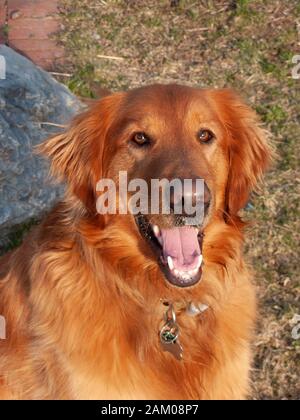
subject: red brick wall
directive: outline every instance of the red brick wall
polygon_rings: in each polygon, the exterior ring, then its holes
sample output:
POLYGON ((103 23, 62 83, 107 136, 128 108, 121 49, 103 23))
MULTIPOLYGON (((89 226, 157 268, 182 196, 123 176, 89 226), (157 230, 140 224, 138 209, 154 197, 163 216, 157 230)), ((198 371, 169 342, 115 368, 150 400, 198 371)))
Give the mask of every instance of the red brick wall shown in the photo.
MULTIPOLYGON (((4 26, 7 16, 8 31, 7 44, 12 48, 25 55, 37 64, 46 69, 52 69, 62 62, 64 54, 62 48, 57 46, 52 36, 56 32, 60 30, 60 19, 58 11, 58 0, 0 0, 0 27, 4 26), (7 4, 7 10, 5 10, 5 4, 7 4)), ((5 38, 2 29, 2 40, 0 30, 0 42, 3 42, 5 38)))

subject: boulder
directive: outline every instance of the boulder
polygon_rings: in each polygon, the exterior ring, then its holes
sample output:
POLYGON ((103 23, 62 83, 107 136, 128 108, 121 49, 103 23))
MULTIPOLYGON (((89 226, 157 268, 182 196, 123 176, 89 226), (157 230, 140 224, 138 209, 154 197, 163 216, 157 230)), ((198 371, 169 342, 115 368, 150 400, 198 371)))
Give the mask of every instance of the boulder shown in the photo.
POLYGON ((64 86, 56 81, 51 75, 37 67, 30 61, 4 45, 0 45, 0 185, 0 248, 5 241, 5 237, 11 228, 33 219, 38 219, 46 211, 50 209, 63 193, 63 187, 50 181, 48 174, 48 163, 41 157, 35 154, 33 148, 48 137, 63 129, 59 126, 67 123, 84 105, 64 86))

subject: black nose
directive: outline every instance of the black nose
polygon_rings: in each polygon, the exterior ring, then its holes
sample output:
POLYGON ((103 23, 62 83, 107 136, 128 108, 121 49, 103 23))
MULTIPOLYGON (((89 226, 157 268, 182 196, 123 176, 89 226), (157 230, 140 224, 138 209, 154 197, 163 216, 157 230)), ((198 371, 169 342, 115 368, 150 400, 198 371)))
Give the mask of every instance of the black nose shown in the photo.
POLYGON ((195 179, 191 180, 193 181, 185 184, 182 179, 182 191, 176 190, 175 188, 171 188, 170 195, 170 207, 173 212, 178 211, 181 207, 182 211, 182 215, 186 215, 186 210, 190 205, 194 208, 198 205, 203 205, 205 213, 209 212, 208 211, 211 199, 211 194, 209 189, 206 183, 204 181, 204 187, 200 188, 200 183, 197 189, 197 183, 195 179))

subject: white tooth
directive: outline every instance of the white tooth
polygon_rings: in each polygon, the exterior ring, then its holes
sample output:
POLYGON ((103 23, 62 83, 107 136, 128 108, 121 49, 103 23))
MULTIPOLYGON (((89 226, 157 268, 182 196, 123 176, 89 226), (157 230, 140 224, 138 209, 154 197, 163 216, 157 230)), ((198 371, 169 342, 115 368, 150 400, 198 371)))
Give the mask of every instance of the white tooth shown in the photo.
POLYGON ((174 268, 174 264, 171 256, 168 256, 167 259, 168 265, 170 270, 172 271, 174 268))
POLYGON ((197 262, 196 270, 198 271, 201 266, 203 261, 203 258, 202 253, 199 257, 198 264, 197 262))
POLYGON ((178 270, 176 268, 174 271, 175 276, 179 276, 180 274, 178 270))
POLYGON ((159 237, 160 235, 160 229, 157 225, 153 225, 153 226, 152 228, 154 233, 156 237, 159 237))

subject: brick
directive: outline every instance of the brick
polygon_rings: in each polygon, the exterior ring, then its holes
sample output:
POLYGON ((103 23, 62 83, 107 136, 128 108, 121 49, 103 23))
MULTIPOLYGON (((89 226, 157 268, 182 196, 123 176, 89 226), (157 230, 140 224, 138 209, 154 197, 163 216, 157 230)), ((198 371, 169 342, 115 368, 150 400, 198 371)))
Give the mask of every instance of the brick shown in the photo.
POLYGON ((24 19, 8 20, 9 30, 9 41, 20 39, 26 39, 30 38, 41 39, 48 39, 50 35, 56 32, 60 29, 60 23, 57 18, 37 19, 26 18, 24 19))
POLYGON ((49 39, 40 40, 36 39, 18 39, 14 40, 10 40, 10 46, 20 50, 29 51, 42 51, 46 53, 50 50, 52 55, 54 53, 52 52, 57 50, 59 57, 63 53, 63 49, 62 48, 57 46, 57 44, 53 41, 49 39))
POLYGON ((62 50, 58 50, 58 49, 52 46, 52 49, 45 50, 43 49, 36 49, 24 48, 24 46, 19 44, 20 43, 15 43, 10 46, 17 51, 24 52, 32 61, 50 59, 56 60, 54 59, 59 59, 63 58, 64 55, 62 50))
MULTIPOLYGON (((58 0, 7 0, 8 8, 8 23, 9 27, 8 42, 9 46, 13 48, 20 53, 25 55, 38 65, 47 70, 55 68, 54 66, 63 64, 64 58, 64 52, 63 48, 57 45, 54 39, 50 36, 59 31, 61 22, 59 14, 58 0)), ((0 5, 4 1, 0 0, 0 5)), ((0 34, 0 43, 1 41, 1 32, 0 34)))
POLYGON ((56 15, 58 12, 58 0, 25 0, 27 1, 21 0, 8 0, 8 12, 9 18, 12 13, 17 11, 20 13, 20 17, 36 18, 45 17, 52 15, 56 15))
POLYGON ((4 29, 6 21, 6 11, 5 0, 0 0, 0 44, 2 44, 6 42, 6 37, 4 33, 4 29))
POLYGON ((0 28, 4 26, 6 22, 6 11, 5 0, 0 0, 0 28))

